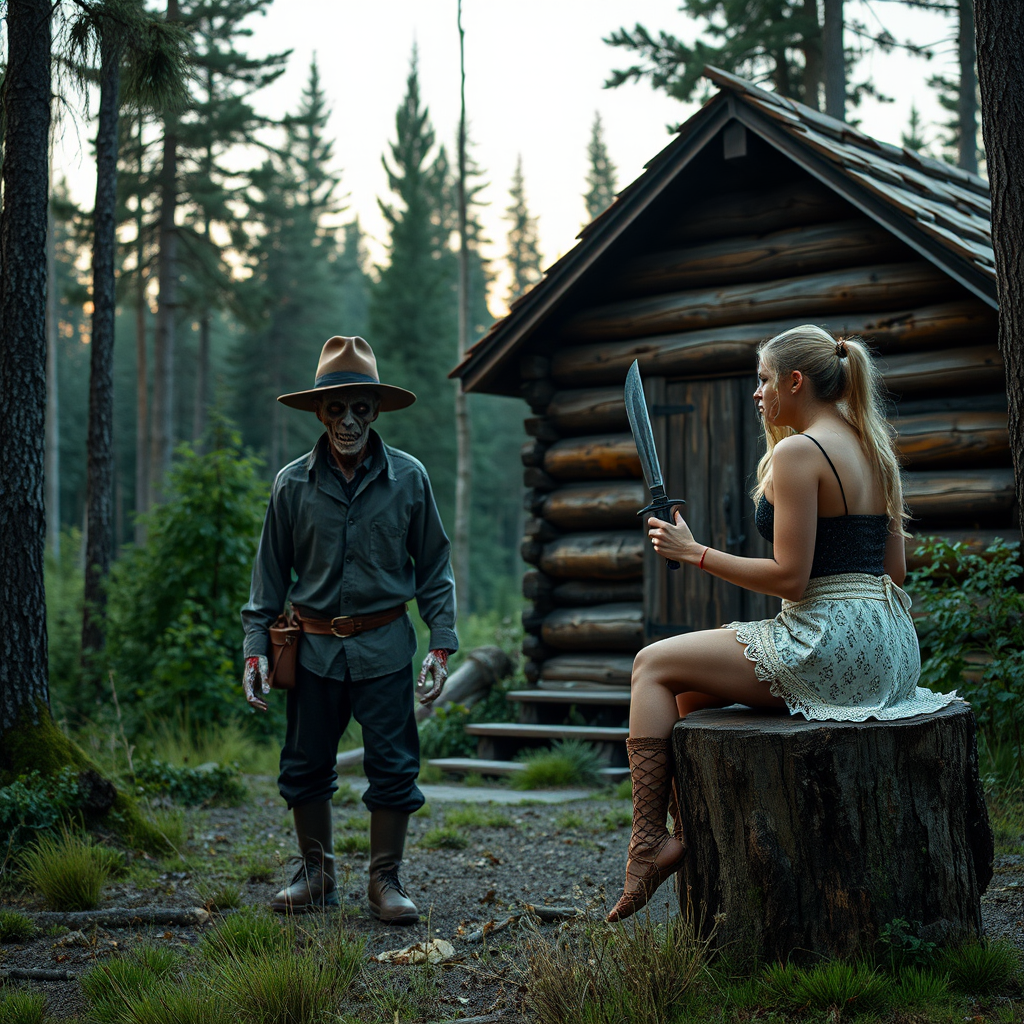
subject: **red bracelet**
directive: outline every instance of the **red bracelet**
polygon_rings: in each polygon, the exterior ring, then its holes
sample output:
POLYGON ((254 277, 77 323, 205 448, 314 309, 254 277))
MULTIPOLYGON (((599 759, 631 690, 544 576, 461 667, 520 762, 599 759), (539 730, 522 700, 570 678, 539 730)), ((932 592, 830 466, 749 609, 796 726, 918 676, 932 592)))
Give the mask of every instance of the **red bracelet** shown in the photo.
POLYGON ((698 568, 703 571, 704 567, 704 561, 706 554, 710 547, 706 546, 703 552, 698 564, 698 568))

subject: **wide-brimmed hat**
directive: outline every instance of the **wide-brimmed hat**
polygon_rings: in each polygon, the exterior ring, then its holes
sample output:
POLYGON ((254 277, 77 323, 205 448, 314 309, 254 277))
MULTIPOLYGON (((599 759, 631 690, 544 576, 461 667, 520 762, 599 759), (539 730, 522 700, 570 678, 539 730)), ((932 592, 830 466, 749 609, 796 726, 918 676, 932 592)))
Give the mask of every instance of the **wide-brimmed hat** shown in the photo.
POLYGON ((416 394, 397 386, 382 384, 379 379, 375 357, 369 344, 362 337, 344 337, 336 336, 329 339, 323 347, 318 364, 313 389, 279 396, 277 400, 290 407, 315 412, 316 402, 355 387, 372 387, 380 396, 380 411, 392 411, 408 407, 416 401, 416 394))

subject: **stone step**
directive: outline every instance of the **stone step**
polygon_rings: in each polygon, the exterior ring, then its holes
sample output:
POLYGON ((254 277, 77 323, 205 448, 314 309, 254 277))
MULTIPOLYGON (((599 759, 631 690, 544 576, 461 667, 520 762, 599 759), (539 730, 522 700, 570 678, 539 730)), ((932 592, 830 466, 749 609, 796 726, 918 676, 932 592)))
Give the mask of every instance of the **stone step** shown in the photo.
POLYGON ((578 690, 562 691, 531 689, 511 691, 506 694, 506 699, 514 702, 540 704, 585 705, 601 705, 628 706, 630 702, 630 690, 625 688, 619 689, 607 689, 598 690, 578 690))
MULTIPOLYGON (((435 766, 446 772, 461 774, 474 772, 484 775, 511 776, 524 770, 525 766, 522 762, 515 761, 487 760, 471 758, 438 758, 427 761, 430 765, 435 766)), ((602 779, 609 782, 616 782, 629 776, 629 769, 625 767, 606 767, 598 770, 602 779)))
POLYGON ((538 739, 551 741, 570 738, 593 742, 625 741, 628 736, 628 727, 606 727, 509 723, 488 723, 466 724, 465 729, 466 734, 482 737, 500 737, 504 738, 530 740, 538 739))

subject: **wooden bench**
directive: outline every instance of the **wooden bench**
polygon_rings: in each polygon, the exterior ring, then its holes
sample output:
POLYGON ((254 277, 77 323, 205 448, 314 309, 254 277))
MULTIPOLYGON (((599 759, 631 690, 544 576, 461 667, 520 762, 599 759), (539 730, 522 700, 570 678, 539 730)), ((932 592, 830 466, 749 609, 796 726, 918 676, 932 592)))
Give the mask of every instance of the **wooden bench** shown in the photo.
POLYGON ((892 722, 812 722, 780 712, 760 712, 741 707, 695 712, 675 726, 673 737, 681 815, 690 853, 679 875, 682 908, 702 917, 706 935, 717 925, 714 942, 770 961, 804 955, 850 955, 870 949, 888 923, 900 918, 919 928, 922 940, 943 943, 981 934, 980 898, 992 876, 993 841, 979 778, 974 716, 967 705, 958 703, 933 714, 892 722))

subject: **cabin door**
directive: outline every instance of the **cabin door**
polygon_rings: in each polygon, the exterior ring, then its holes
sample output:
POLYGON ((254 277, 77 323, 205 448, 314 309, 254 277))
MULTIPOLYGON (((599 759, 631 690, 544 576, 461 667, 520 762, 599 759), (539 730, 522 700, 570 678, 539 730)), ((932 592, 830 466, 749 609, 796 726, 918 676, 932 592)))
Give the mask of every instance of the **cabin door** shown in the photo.
MULTIPOLYGON (((676 381, 649 377, 645 388, 668 495, 686 499, 683 513, 697 540, 712 547, 745 556, 770 557, 770 548, 755 531, 750 491, 756 478, 756 465, 763 448, 759 419, 752 398, 757 383, 754 375, 738 377, 676 381)), ((748 592, 684 564, 678 571, 668 571, 665 562, 648 546, 645 550, 645 634, 648 642, 684 631, 714 628, 733 620, 761 619, 778 613, 779 600, 748 592)))

